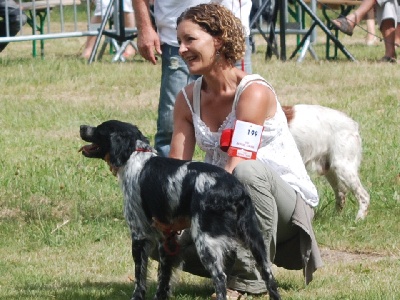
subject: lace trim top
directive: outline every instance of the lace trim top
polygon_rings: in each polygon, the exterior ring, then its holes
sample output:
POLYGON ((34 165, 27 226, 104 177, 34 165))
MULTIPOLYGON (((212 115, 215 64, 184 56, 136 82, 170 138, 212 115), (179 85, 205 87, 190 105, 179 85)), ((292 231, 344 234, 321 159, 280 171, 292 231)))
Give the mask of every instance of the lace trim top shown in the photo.
POLYGON ((283 111, 273 88, 265 79, 255 73, 244 77, 239 84, 236 91, 231 111, 221 125, 217 132, 212 132, 206 124, 201 120, 200 113, 202 76, 195 81, 193 91, 193 108, 184 89, 182 91, 185 99, 191 111, 196 141, 197 145, 206 153, 205 158, 205 162, 216 165, 224 168, 227 162, 229 157, 226 152, 222 151, 219 143, 221 134, 224 129, 234 128, 236 117, 236 107, 242 93, 250 84, 257 83, 267 86, 274 93, 277 103, 277 111, 273 117, 265 120, 263 127, 261 143, 257 153, 257 159, 266 164, 279 174, 281 178, 294 188, 308 204, 314 207, 318 205, 319 199, 316 189, 307 172, 295 142, 289 130, 286 117, 283 111))

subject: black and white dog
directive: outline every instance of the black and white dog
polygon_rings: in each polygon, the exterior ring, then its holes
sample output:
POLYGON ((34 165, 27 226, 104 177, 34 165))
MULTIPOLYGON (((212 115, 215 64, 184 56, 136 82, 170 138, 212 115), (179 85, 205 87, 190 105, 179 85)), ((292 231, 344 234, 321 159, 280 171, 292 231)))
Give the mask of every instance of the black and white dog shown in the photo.
POLYGON ((218 300, 226 299, 226 276, 224 266, 226 254, 232 252, 234 241, 240 241, 251 250, 265 282, 271 299, 280 299, 275 280, 267 260, 267 252, 258 223, 252 202, 244 187, 234 176, 220 168, 206 163, 185 161, 156 156, 146 137, 132 124, 111 120, 103 123, 96 127, 84 125, 80 126, 80 136, 85 141, 92 144, 81 147, 83 155, 90 158, 98 158, 106 160, 114 174, 118 176, 124 196, 124 214, 132 234, 132 252, 135 264, 135 288, 132 296, 134 300, 144 299, 146 291, 147 263, 154 244, 158 244, 159 260, 158 284, 155 299, 168 299, 174 258, 172 254, 175 250, 174 235, 178 229, 189 228, 193 240, 202 263, 212 278, 218 300))

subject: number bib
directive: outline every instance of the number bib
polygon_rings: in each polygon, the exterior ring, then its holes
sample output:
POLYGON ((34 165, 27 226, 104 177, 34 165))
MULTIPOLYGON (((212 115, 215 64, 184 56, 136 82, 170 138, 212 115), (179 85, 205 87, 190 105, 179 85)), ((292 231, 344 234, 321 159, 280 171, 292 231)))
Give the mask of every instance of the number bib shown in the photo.
POLYGON ((241 157, 247 159, 256 159, 258 149, 261 141, 263 127, 264 126, 238 120, 237 119, 234 129, 230 146, 228 150, 228 156, 241 157))

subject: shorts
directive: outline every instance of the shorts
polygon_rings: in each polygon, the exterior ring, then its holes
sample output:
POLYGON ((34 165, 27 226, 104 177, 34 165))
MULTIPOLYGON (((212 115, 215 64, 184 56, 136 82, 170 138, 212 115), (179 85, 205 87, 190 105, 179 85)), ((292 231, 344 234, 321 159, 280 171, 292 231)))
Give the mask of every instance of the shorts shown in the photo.
POLYGON ((380 27, 383 20, 392 19, 394 22, 396 28, 397 25, 395 24, 400 23, 400 8, 399 4, 397 0, 379 0, 381 1, 377 1, 377 3, 375 6, 376 12, 376 16, 379 26, 380 27))
MULTIPOLYGON (((110 2, 110 0, 95 0, 95 7, 94 16, 101 16, 105 15, 106 10, 110 2)), ((124 0, 123 5, 124 3, 124 12, 128 13, 133 12, 132 1, 130 0, 124 0)))

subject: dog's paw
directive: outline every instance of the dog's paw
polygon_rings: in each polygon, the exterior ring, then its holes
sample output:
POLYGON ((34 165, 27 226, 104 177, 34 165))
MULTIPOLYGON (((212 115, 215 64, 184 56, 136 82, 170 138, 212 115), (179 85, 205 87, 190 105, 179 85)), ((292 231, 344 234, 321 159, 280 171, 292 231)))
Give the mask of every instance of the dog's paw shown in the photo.
POLYGON ((169 288, 168 290, 158 291, 156 293, 153 299, 156 300, 165 300, 169 299, 169 288))
POLYGON ((145 292, 141 291, 140 291, 137 289, 135 289, 131 298, 131 300, 144 300, 145 298, 145 292))

